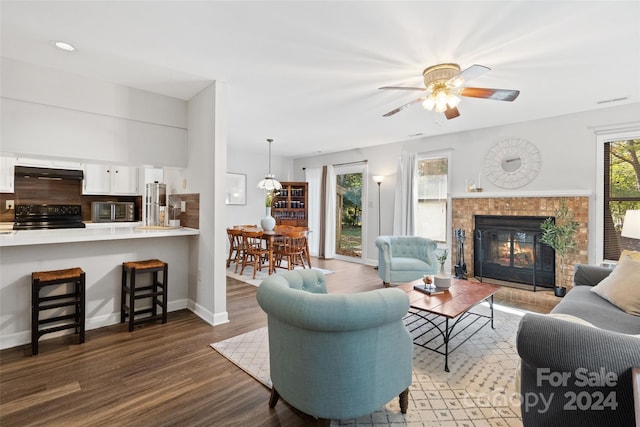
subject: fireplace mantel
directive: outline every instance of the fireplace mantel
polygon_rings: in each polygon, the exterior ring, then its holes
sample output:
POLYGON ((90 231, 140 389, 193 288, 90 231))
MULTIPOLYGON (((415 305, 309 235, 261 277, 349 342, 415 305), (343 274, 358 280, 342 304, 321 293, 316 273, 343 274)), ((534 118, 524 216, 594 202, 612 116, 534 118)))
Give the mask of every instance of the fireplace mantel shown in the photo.
POLYGON ((478 198, 520 198, 524 197, 541 198, 573 197, 590 197, 594 194, 589 190, 557 190, 551 191, 547 190, 541 191, 516 191, 504 192, 505 191, 497 192, 470 192, 456 193, 451 195, 451 199, 478 198))

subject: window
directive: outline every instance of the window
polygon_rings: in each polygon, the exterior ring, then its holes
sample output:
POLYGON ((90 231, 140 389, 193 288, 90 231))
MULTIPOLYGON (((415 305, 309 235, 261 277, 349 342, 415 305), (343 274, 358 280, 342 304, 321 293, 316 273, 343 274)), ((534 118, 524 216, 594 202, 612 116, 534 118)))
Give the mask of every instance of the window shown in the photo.
POLYGON ((447 218, 448 170, 449 161, 448 156, 438 155, 419 158, 417 164, 417 203, 416 232, 418 236, 426 237, 439 242, 446 242, 447 232, 447 218))
POLYGON ((603 229, 604 233, 603 244, 603 259, 608 260, 618 260, 623 249, 640 250, 640 240, 624 238, 620 234, 626 210, 632 209, 636 210, 640 209, 640 139, 629 139, 605 142, 604 147, 604 178, 603 229))

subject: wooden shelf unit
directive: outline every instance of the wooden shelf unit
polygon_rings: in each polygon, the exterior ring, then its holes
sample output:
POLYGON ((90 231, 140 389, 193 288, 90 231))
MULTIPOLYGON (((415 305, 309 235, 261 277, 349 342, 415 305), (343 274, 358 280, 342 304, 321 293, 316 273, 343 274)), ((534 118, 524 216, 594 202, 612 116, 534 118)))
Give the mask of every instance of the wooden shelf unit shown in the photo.
POLYGON ((308 191, 308 182, 281 182, 283 187, 274 201, 272 205, 271 214, 275 219, 277 225, 281 225, 308 226, 308 201, 307 197, 308 191))

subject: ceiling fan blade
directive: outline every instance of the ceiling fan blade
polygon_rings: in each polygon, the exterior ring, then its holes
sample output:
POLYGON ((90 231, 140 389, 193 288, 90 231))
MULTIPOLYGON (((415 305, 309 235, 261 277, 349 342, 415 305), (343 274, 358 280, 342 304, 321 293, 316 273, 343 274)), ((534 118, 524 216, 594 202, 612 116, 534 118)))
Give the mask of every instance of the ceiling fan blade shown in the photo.
POLYGON ((446 82, 447 86, 452 87, 460 87, 466 82, 485 74, 492 70, 489 68, 481 65, 475 64, 462 71, 450 79, 446 82))
POLYGON ((425 97, 420 97, 395 109, 383 115, 383 117, 388 117, 397 113, 411 106, 412 105, 425 100, 427 98, 425 97))
POLYGON ((414 91, 416 90, 420 91, 424 91, 427 90, 423 87, 424 88, 414 87, 408 87, 390 86, 379 87, 380 90, 410 90, 414 91))
POLYGON ((457 117, 460 116, 459 110, 455 107, 451 107, 453 108, 447 108, 444 113, 446 118, 449 120, 457 117))
POLYGON ((495 100, 506 101, 514 101, 519 95, 520 91, 516 90, 498 89, 482 88, 464 87, 459 90, 458 93, 460 96, 480 98, 495 100))

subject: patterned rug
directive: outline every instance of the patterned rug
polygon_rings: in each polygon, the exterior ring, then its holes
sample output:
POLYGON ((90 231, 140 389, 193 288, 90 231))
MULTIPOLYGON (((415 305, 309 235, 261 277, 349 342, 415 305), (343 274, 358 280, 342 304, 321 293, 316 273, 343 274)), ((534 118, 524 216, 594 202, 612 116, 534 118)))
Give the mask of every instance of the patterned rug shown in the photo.
MULTIPOLYGON (((522 426, 519 405, 519 396, 515 389, 515 377, 519 362, 515 344, 515 340, 518 324, 523 312, 495 305, 495 330, 488 325, 470 337, 473 328, 464 329, 449 345, 455 346, 465 338, 470 338, 449 355, 449 372, 444 372, 444 356, 418 346, 414 346, 413 365, 413 382, 410 388, 408 412, 403 415, 400 411, 397 398, 373 413, 356 419, 332 420, 332 426, 346 426, 369 427, 386 425, 393 426, 409 426, 468 427, 491 426, 497 427, 522 426)), ((218 352, 266 386, 271 387, 269 374, 268 331, 266 327, 210 345, 218 352)), ((488 305, 481 305, 474 308, 477 313, 489 314, 488 305)), ((405 320, 407 324, 416 319, 409 315, 405 320)), ((430 328, 426 327, 414 331, 414 335, 430 328)), ((462 329, 464 324, 455 327, 462 329)))

